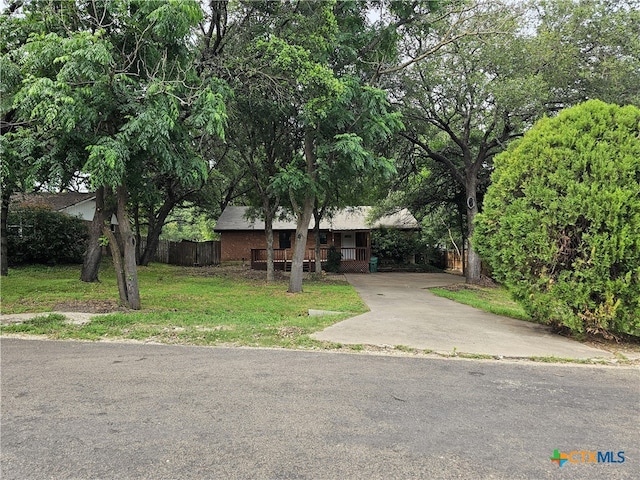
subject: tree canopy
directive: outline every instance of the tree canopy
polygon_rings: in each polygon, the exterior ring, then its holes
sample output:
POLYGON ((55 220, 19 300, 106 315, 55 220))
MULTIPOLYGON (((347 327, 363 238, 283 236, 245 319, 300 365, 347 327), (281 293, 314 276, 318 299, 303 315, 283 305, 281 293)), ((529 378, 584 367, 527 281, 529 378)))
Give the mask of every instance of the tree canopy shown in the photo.
POLYGON ((55 0, 18 0, 10 2, 0 18, 2 201, 2 274, 6 274, 6 222, 11 192, 36 188, 66 189, 81 177, 97 191, 97 206, 82 274, 83 281, 97 280, 101 236, 108 236, 118 262, 122 302, 138 308, 135 261, 148 262, 165 223, 177 206, 209 210, 210 217, 231 202, 249 205, 265 220, 268 246, 273 244, 269 226, 280 207, 290 212, 299 222, 290 291, 300 292, 308 222, 349 204, 376 203, 390 208, 409 207, 421 220, 431 218, 427 231, 434 241, 469 248, 468 281, 478 281, 481 260, 469 242, 493 168, 493 159, 544 115, 553 116, 562 109, 595 97, 608 102, 640 104, 640 0, 565 0, 518 2, 487 0, 452 1, 336 0, 308 1, 82 0, 66 3, 55 0), (118 215, 119 237, 103 229, 112 211, 118 215), (145 253, 137 247, 145 229, 149 240, 145 253))
MULTIPOLYGON (((3 57, 18 67, 23 80, 13 99, 11 114, 17 123, 26 125, 32 138, 51 145, 51 151, 43 157, 50 171, 68 174, 79 170, 88 175, 92 187, 101 189, 107 187, 115 192, 120 239, 103 230, 110 239, 114 260, 118 262, 122 251, 124 261, 117 265, 121 302, 132 308, 140 308, 135 261, 135 241, 130 228, 127 207, 130 191, 153 175, 173 176, 189 182, 206 176, 207 165, 193 147, 192 139, 195 131, 222 135, 225 119, 225 106, 215 78, 203 80, 194 71, 191 35, 203 16, 199 4, 193 1, 147 1, 120 0, 107 2, 23 2, 21 15, 14 14, 6 23, 25 33, 15 49, 9 50, 8 44, 3 47, 3 57)), ((23 165, 28 161, 27 152, 21 150, 17 155, 23 165)), ((64 179, 59 175, 57 179, 63 187, 64 179)), ((99 240, 93 235, 91 243, 99 240)))

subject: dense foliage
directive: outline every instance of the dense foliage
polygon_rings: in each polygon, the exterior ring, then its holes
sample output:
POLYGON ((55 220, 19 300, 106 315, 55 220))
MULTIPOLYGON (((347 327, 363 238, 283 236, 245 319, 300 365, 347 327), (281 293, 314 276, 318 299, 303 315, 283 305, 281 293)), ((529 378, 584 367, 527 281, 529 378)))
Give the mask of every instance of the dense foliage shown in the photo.
MULTIPOLYGON (((202 183, 207 173, 207 162, 196 152, 194 138, 204 134, 222 136, 226 117, 223 95, 217 78, 200 79, 194 64, 195 53, 192 36, 204 15, 198 2, 191 0, 171 1, 114 0, 107 2, 59 2, 33 0, 14 4, 2 18, 2 26, 13 33, 0 42, 3 65, 10 66, 21 81, 10 84, 12 103, 2 107, 3 127, 7 132, 1 146, 8 153, 13 165, 43 164, 37 181, 62 189, 75 172, 82 172, 105 204, 114 203, 120 236, 111 238, 109 244, 119 272, 119 290, 121 303, 132 309, 140 309, 136 264, 136 244, 129 220, 132 212, 128 204, 132 197, 145 204, 155 189, 162 190, 168 198, 166 209, 161 215, 149 215, 150 228, 164 218, 184 189, 202 183), (33 143, 46 145, 45 153, 33 161, 33 143)), ((106 232, 97 207, 89 247, 92 252, 99 252, 99 237, 106 232)), ((96 254, 89 269, 96 269, 90 280, 96 281, 100 256, 96 254)), ((2 184, 17 185, 17 180, 2 184)))
POLYGON ((340 251, 339 252, 333 244, 327 251, 327 261, 325 267, 327 271, 336 273, 339 272, 342 255, 340 251))
MULTIPOLYGON (((591 98, 638 105, 640 101, 640 0, 487 0, 399 2, 395 0, 242 1, 152 0, 15 0, 3 2, 0 18, 0 175, 2 207, 0 211, 0 275, 6 274, 6 223, 11 193, 40 187, 51 190, 77 189, 79 184, 96 188, 97 211, 118 216, 120 235, 109 244, 118 250, 121 303, 138 308, 136 261, 147 264, 174 208, 195 208, 213 219, 229 204, 251 205, 265 221, 267 250, 273 258, 271 226, 278 209, 286 209, 295 217, 300 228, 290 286, 292 292, 301 290, 305 237, 311 216, 317 225, 340 207, 377 204, 389 210, 407 206, 425 226, 430 245, 452 245, 469 253, 465 271, 469 282, 480 279, 480 258, 468 243, 493 167, 493 159, 540 118, 591 98), (147 234, 146 250, 133 246, 147 234)), ((99 213, 94 217, 81 277, 83 281, 97 281, 104 221, 99 213)), ((192 236, 171 226, 163 233, 192 236)), ((268 262, 267 278, 273 278, 273 262, 268 262)))
POLYGON ((87 224, 80 219, 42 207, 24 207, 10 212, 8 218, 8 248, 10 265, 35 264, 61 264, 82 263, 82 255, 86 247, 87 235, 87 224))
POLYGON ((491 263, 495 277, 506 284, 532 317, 542 322, 569 329, 576 333, 620 333, 640 335, 640 109, 633 106, 620 107, 599 101, 590 101, 564 111, 557 117, 542 119, 518 142, 497 158, 493 181, 485 198, 485 209, 478 219, 473 241, 483 257, 491 263))
POLYGON ((372 255, 380 257, 381 261, 391 261, 397 263, 405 263, 408 256, 416 254, 419 247, 415 232, 407 232, 393 228, 381 228, 372 231, 371 236, 371 243, 372 255))

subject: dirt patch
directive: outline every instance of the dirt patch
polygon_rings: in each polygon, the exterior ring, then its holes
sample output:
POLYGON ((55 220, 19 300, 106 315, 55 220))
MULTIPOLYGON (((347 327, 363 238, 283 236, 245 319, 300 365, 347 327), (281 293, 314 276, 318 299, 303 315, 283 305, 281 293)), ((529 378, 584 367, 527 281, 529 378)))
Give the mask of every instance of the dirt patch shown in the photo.
MULTIPOLYGON (((230 265, 226 266, 216 266, 194 267, 185 267, 184 272, 187 276, 202 277, 211 277, 232 278, 256 280, 266 281, 266 271, 252 270, 249 265, 230 265)), ((285 275, 284 272, 276 271, 275 276, 276 281, 283 281, 288 279, 288 275, 285 275)))
POLYGON ((589 337, 581 342, 592 347, 610 352, 614 354, 620 354, 629 359, 634 360, 640 360, 640 339, 635 337, 624 336, 613 339, 605 339, 601 337, 589 337))
POLYGON ((198 326, 194 326, 195 330, 205 332, 229 331, 235 330, 233 326, 225 325, 218 325, 213 327, 198 326))
POLYGON ((54 305, 53 310, 57 311, 70 312, 97 313, 95 314, 121 312, 126 312, 130 310, 120 306, 116 300, 68 300, 70 301, 61 302, 54 305))
POLYGON ((295 326, 289 326, 287 327, 282 327, 278 329, 278 336, 282 338, 291 338, 299 336, 305 334, 306 330, 303 328, 295 326))

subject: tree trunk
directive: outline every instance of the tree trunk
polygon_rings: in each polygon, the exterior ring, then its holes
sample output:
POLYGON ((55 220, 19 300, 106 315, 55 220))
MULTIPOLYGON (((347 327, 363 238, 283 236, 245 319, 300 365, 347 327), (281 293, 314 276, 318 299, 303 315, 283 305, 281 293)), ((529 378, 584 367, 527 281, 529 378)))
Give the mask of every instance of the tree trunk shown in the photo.
MULTIPOLYGON (((302 208, 296 208, 296 202, 292 193, 291 200, 297 219, 297 224, 289 287, 288 293, 300 293, 303 291, 302 286, 304 259, 305 255, 309 224, 312 216, 315 203, 315 195, 311 188, 307 188, 302 208)), ((308 128, 305 133, 304 144, 304 151, 306 163, 306 172, 312 182, 316 180, 314 146, 314 133, 308 128)))
POLYGON ((176 202, 171 200, 167 199, 160 208, 157 215, 154 219, 153 224, 150 223, 146 241, 146 245, 141 257, 139 264, 143 266, 147 266, 155 254, 159 243, 159 238, 167 218, 170 213, 175 206, 176 202))
POLYGON ((316 208, 313 209, 314 225, 314 230, 315 242, 314 246, 315 266, 315 273, 322 273, 321 256, 320 230, 320 223, 322 216, 320 211, 316 208))
POLYGON ((136 202, 133 209, 133 213, 134 233, 136 241, 136 260, 139 265, 142 258, 142 253, 143 253, 141 249, 142 245, 141 238, 141 228, 139 214, 139 202, 136 202))
POLYGON ((119 294, 120 302, 121 306, 127 306, 128 303, 127 298, 127 294, 125 282, 125 275, 122 262, 122 254, 116 237, 108 226, 103 226, 103 234, 108 240, 115 272, 119 294))
POLYGON ((265 222, 265 232, 267 252, 267 263, 266 267, 267 275, 267 282, 271 282, 275 281, 274 255, 273 238, 273 215, 271 209, 268 205, 268 202, 265 202, 264 210, 265 222))
POLYGON ((92 222, 89 228, 89 236, 87 248, 84 256, 82 269, 80 279, 84 282, 95 282, 99 281, 99 271, 102 255, 102 246, 100 241, 105 225, 105 218, 110 220, 113 213, 111 209, 106 207, 105 196, 105 187, 99 187, 96 192, 96 206, 92 222))
POLYGON ((312 196, 307 196, 305 200, 301 211, 297 212, 297 225, 293 253, 290 280, 288 293, 299 293, 303 291, 302 285, 303 275, 303 269, 309 225, 313 211, 313 203, 314 201, 312 196))
POLYGON ((475 250, 471 242, 474 229, 474 221, 475 217, 478 212, 477 198, 477 181, 475 177, 467 179, 465 187, 467 199, 467 235, 468 243, 467 260, 465 272, 466 283, 479 283, 481 278, 481 259, 475 250))
POLYGON ((136 243, 126 211, 126 205, 128 198, 127 190, 125 186, 119 186, 117 190, 117 215, 119 231, 123 247, 123 267, 126 292, 126 306, 131 309, 138 310, 141 308, 137 274, 136 255, 136 243))
POLYGON ((7 189, 2 191, 0 225, 0 276, 8 276, 8 233, 7 224, 11 192, 7 189))

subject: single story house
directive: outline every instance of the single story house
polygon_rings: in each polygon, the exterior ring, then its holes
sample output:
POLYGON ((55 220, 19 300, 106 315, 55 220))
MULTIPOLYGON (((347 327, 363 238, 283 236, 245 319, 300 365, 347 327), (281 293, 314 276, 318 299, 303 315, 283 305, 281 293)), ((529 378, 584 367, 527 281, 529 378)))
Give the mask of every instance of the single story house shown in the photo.
MULTIPOLYGON (((321 262, 326 262, 328 249, 333 246, 341 253, 341 272, 368 272, 371 253, 371 230, 379 228, 395 228, 405 230, 414 230, 418 228, 418 223, 411 213, 405 209, 369 224, 367 220, 372 207, 366 206, 344 208, 321 221, 319 233, 321 249, 321 262)), ((260 219, 253 219, 248 216, 249 207, 237 206, 227 206, 219 218, 214 229, 221 237, 221 262, 237 261, 250 262, 253 269, 266 269, 266 242, 264 221, 260 219)), ((274 261, 276 269, 290 270, 295 241, 296 219, 292 216, 282 218, 278 214, 273 222, 274 240, 274 261)), ((316 262, 315 251, 314 218, 310 221, 306 247, 305 268, 309 268, 316 262)))
MULTIPOLYGON (((92 222, 95 211, 96 203, 96 194, 89 192, 64 192, 60 193, 44 193, 14 194, 11 198, 11 208, 28 207, 41 207, 48 208, 54 211, 61 212, 79 218, 84 221, 88 222, 92 222)), ((111 220, 111 225, 117 225, 116 217, 114 213, 111 220)))

